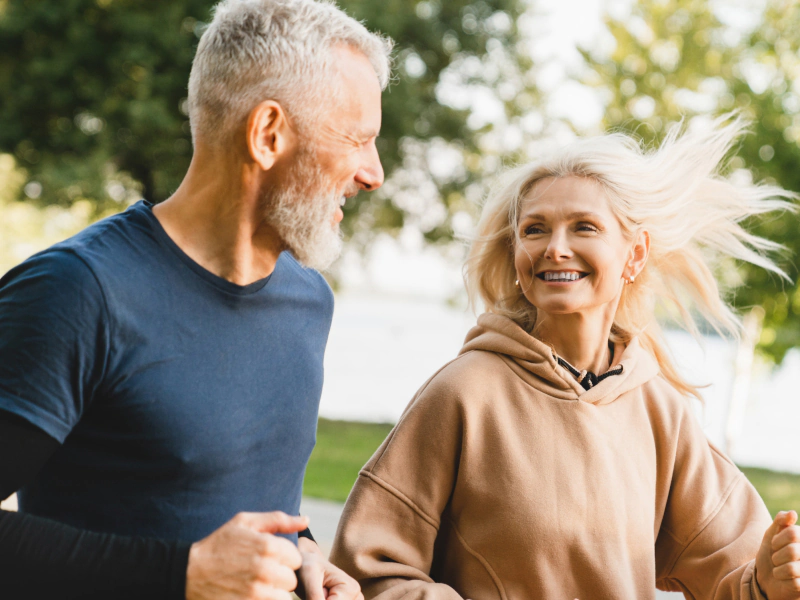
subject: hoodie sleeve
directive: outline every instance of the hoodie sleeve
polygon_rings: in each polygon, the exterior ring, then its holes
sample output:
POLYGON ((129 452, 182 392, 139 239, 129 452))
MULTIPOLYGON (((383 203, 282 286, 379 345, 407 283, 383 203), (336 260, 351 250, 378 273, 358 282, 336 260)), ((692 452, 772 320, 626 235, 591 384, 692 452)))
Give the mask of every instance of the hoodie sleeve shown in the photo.
POLYGON ((434 548, 442 518, 456 480, 461 447, 463 417, 452 394, 434 377, 419 393, 382 445, 360 473, 347 501, 332 550, 331 561, 358 580, 366 599, 394 600, 398 599, 457 600, 462 598, 452 587, 432 581, 431 570, 434 563, 434 548))
POLYGON ((764 534, 771 523, 770 515, 754 487, 728 458, 708 442, 699 425, 686 408, 681 416, 667 500, 656 544, 657 585, 660 589, 684 592, 687 597, 720 600, 764 600, 755 580, 755 557, 764 534))

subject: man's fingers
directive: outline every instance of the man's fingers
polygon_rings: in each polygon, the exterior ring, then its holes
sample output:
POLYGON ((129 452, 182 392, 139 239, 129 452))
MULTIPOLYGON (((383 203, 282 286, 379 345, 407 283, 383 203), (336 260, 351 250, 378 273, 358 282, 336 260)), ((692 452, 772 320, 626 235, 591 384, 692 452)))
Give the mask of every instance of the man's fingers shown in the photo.
POLYGON ((259 600, 292 600, 292 595, 290 592, 276 588, 268 584, 255 584, 252 597, 256 598, 259 600))
POLYGON ((298 532, 307 528, 309 521, 307 516, 290 516, 280 511, 275 511, 266 513, 248 513, 244 512, 236 515, 233 520, 236 524, 250 528, 262 533, 282 533, 286 534, 298 532))
POLYGON ((297 580, 293 569, 273 559, 263 559, 259 566, 257 574, 259 581, 279 589, 289 591, 293 591, 297 585, 297 580))
POLYGON ((296 546, 286 539, 270 534, 259 534, 259 554, 262 558, 275 561, 289 568, 293 571, 299 569, 302 563, 302 557, 296 546))

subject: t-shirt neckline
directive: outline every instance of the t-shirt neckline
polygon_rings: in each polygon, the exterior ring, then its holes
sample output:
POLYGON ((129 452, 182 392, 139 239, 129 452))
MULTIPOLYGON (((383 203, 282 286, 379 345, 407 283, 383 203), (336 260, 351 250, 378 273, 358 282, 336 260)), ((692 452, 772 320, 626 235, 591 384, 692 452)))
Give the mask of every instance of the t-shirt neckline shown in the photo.
MULTIPOLYGON (((256 293, 265 287, 273 275, 271 274, 266 277, 246 285, 235 284, 211 272, 199 264, 181 249, 167 233, 152 210, 154 204, 146 200, 142 200, 131 208, 137 209, 144 215, 157 239, 161 243, 173 253, 196 274, 208 283, 221 290, 228 293, 241 296, 256 293)), ((276 270, 280 261, 280 256, 275 267, 276 270)))

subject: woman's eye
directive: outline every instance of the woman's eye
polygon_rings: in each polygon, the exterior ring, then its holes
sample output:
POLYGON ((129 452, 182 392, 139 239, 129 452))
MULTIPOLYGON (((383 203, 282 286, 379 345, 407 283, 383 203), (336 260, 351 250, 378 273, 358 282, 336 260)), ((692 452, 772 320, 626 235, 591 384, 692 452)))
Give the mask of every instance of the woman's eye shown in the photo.
POLYGON ((595 232, 599 231, 597 227, 589 223, 582 223, 578 224, 577 229, 578 231, 595 232))
POLYGON ((531 235, 543 233, 543 229, 540 226, 536 225, 530 225, 525 228, 525 235, 531 235))

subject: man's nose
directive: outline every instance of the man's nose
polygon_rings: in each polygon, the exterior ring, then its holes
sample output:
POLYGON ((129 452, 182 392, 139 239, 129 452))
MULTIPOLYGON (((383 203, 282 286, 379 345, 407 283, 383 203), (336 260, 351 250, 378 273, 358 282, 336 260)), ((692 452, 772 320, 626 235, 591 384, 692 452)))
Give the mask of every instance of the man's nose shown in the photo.
POLYGON ((355 175, 355 180, 359 188, 366 191, 373 191, 379 188, 383 184, 384 178, 384 171, 375 145, 371 144, 366 156, 364 162, 355 175))

